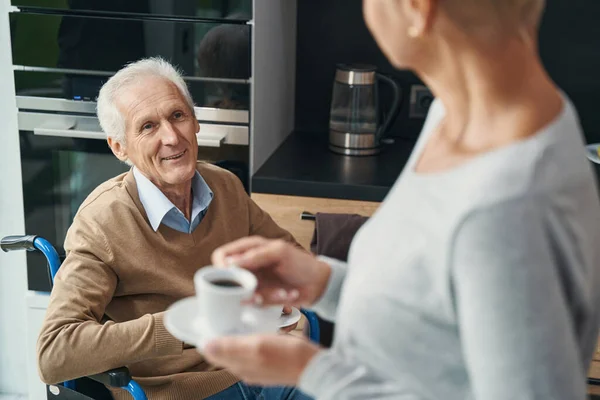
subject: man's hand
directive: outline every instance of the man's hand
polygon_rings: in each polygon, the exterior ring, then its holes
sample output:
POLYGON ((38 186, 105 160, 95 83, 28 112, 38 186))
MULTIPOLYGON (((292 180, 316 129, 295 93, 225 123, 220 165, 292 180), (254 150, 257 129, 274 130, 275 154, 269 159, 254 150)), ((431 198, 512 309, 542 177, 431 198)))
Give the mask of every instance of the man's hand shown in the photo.
POLYGON ((249 384, 264 385, 276 385, 295 386, 309 361, 322 349, 305 339, 289 335, 256 335, 254 336, 236 336, 219 338, 206 344, 203 352, 207 360, 215 365, 226 368, 249 384))

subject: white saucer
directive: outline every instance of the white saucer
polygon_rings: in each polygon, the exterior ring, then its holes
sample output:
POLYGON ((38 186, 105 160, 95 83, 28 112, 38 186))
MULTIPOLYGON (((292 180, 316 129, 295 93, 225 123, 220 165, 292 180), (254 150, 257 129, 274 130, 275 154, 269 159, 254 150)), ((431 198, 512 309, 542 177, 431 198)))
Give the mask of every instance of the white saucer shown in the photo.
POLYGON ((300 320, 301 316, 301 311, 294 307, 291 307, 292 309, 291 313, 286 315, 282 315, 279 319, 279 323, 278 327, 283 328, 291 325, 296 323, 300 320))
POLYGON ((598 154, 597 150, 600 145, 600 144, 591 144, 586 146, 586 154, 588 159, 593 162, 597 164, 600 164, 600 158, 598 154))
MULTIPOLYGON (((184 342, 195 346, 196 348, 201 349, 206 341, 217 336, 206 331, 206 328, 199 329, 200 326, 206 327, 207 325, 203 324, 197 313, 197 299, 193 296, 178 301, 169 307, 166 311, 164 319, 164 324, 167 330, 176 338, 184 342)), ((296 308, 292 306, 292 312, 287 315, 283 315, 279 318, 278 327, 281 328, 291 325, 299 321, 301 317, 301 312, 296 308)), ((241 322, 239 330, 231 334, 250 334, 254 333, 253 328, 241 322)))

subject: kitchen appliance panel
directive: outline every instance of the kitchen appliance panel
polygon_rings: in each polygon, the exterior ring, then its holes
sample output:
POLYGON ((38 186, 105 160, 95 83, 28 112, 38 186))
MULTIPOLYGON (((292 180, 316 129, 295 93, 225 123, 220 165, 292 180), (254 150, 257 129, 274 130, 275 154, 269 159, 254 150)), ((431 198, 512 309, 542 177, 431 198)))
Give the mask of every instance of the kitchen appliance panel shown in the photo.
POLYGON ((224 18, 242 21, 252 18, 252 0, 129 0, 125 1, 120 0, 12 0, 11 5, 22 8, 30 9, 32 8, 52 11, 103 12, 130 14, 141 14, 157 16, 166 16, 196 18, 224 18))

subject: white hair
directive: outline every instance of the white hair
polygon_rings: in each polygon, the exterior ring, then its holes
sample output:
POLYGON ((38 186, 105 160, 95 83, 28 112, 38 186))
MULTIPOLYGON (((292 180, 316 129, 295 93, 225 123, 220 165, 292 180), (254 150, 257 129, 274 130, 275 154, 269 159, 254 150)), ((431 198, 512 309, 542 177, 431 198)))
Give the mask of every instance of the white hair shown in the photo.
POLYGON ((171 82, 175 85, 186 100, 193 115, 194 104, 188 88, 179 71, 170 63, 159 57, 152 57, 143 59, 129 64, 120 70, 105 83, 100 90, 97 100, 97 113, 100 125, 102 129, 108 137, 112 138, 124 146, 125 142, 126 120, 119 110, 115 101, 120 92, 132 84, 137 83, 144 78, 153 77, 163 78, 171 82))

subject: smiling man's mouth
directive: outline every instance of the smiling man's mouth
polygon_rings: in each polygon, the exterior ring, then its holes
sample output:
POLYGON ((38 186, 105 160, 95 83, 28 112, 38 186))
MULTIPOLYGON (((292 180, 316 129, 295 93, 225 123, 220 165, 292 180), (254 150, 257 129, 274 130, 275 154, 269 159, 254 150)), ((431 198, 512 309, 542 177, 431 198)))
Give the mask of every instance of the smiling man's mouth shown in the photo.
POLYGON ((181 158, 187 151, 187 149, 182 152, 174 155, 172 156, 162 158, 162 160, 173 160, 181 158))

